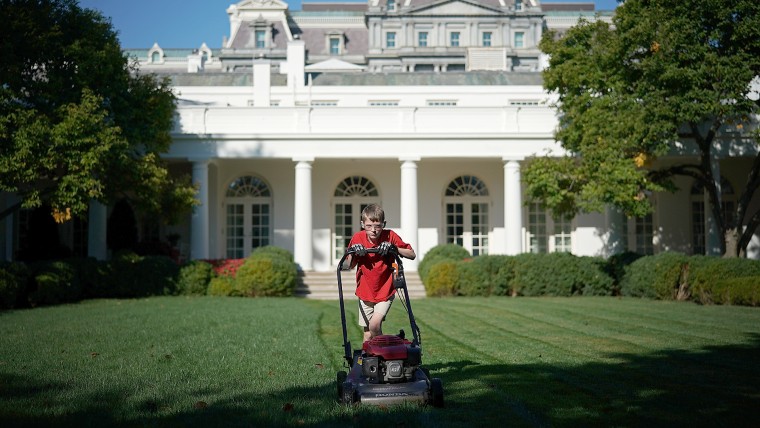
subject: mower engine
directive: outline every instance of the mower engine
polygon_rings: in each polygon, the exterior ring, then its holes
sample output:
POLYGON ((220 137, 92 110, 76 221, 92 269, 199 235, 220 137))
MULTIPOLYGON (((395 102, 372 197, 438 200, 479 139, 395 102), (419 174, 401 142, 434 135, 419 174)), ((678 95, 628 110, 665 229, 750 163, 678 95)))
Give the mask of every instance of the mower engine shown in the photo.
POLYGON ((373 338, 363 344, 364 355, 362 362, 362 373, 370 383, 395 383, 413 381, 415 370, 421 365, 421 349, 402 337, 394 335, 381 335, 373 338))

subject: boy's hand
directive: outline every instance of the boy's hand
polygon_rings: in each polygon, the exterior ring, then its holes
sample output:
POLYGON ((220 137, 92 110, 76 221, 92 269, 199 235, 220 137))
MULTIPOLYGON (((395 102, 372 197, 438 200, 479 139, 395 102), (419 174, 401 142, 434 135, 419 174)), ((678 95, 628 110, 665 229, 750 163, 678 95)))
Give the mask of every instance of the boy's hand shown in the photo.
POLYGON ((365 247, 361 244, 355 244, 351 246, 350 246, 348 250, 350 252, 351 252, 357 256, 358 256, 362 257, 367 255, 367 251, 365 247))
POLYGON ((386 241, 387 242, 382 242, 378 247, 378 252, 381 256, 385 256, 392 253, 395 253, 397 250, 396 246, 386 241))

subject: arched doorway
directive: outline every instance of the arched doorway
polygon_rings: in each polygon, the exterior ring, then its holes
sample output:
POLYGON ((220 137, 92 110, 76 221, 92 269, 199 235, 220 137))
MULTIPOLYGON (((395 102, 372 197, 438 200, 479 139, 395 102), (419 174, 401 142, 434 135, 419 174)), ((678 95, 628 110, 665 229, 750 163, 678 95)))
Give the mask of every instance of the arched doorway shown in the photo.
POLYGON ((444 225, 445 242, 461 245, 474 256, 488 254, 488 233, 490 228, 489 219, 489 207, 491 203, 487 187, 484 182, 474 175, 462 175, 452 180, 445 189, 444 198, 444 210, 445 214, 444 225))
POLYGON ((226 258, 245 258, 256 248, 270 244, 272 233, 271 218, 272 194, 269 186, 262 178, 251 175, 245 175, 237 178, 230 183, 225 193, 226 233, 226 258))
POLYGON ((337 262, 343 255, 352 236, 359 228, 361 211, 368 205, 372 203, 380 203, 379 193, 377 188, 371 180, 362 176, 349 176, 342 180, 335 188, 333 206, 333 264, 337 262))

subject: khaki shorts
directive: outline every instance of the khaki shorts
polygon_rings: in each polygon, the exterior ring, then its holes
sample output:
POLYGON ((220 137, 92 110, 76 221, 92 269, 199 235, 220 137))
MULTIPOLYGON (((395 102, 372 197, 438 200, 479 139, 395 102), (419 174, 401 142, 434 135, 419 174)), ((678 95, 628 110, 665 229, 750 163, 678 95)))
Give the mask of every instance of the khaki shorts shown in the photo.
POLYGON ((375 313, 379 316, 382 316, 384 320, 391 307, 393 301, 395 297, 395 295, 386 301, 377 303, 371 302, 367 302, 359 299, 359 314, 358 321, 360 326, 364 327, 368 327, 369 321, 375 313))

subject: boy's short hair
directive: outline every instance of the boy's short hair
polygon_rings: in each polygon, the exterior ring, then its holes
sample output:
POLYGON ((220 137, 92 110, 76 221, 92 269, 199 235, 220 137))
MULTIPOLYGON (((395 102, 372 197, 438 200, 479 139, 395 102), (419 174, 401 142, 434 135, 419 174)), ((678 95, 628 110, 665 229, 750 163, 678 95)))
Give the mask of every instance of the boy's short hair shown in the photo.
POLYGON ((385 222, 384 211, 378 204, 371 204, 362 209, 361 220, 362 222, 366 221, 385 222))

